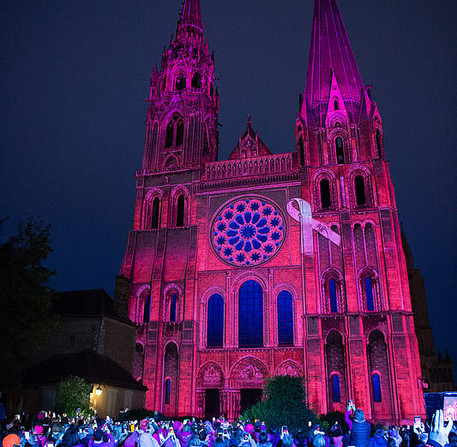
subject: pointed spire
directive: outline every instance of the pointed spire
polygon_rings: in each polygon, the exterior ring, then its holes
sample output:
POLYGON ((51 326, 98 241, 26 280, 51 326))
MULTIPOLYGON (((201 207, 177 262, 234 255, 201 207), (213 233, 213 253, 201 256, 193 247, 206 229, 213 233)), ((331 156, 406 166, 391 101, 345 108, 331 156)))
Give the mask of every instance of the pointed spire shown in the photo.
POLYGON ((178 23, 178 37, 184 33, 191 33, 196 35, 201 36, 203 32, 203 27, 200 0, 184 0, 180 19, 178 23))
POLYGON ((364 86, 350 43, 343 21, 335 0, 315 0, 312 32, 307 75, 306 94, 309 107, 314 108, 319 102, 328 102, 332 79, 332 73, 335 75, 343 98, 360 101, 362 90, 364 86))

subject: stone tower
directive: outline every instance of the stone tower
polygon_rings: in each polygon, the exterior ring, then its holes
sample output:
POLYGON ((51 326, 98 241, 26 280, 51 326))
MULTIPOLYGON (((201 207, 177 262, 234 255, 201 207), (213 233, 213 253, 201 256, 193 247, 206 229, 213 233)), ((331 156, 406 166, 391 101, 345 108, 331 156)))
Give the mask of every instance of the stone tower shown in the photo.
POLYGON ((310 405, 318 414, 344 409, 351 397, 371 420, 390 422, 412 421, 414 416, 424 414, 422 391, 417 382, 421 375, 408 281, 393 188, 384 151, 382 121, 369 89, 364 85, 335 0, 316 0, 306 88, 296 123, 296 147, 290 153, 273 154, 250 120, 227 161, 217 161, 218 94, 214 84, 214 65, 204 38, 199 0, 185 0, 175 37, 163 54, 161 69, 153 72, 142 170, 137 172, 135 216, 119 278, 125 290, 129 283, 128 314, 138 325, 135 373, 148 388, 147 407, 171 416, 191 415, 206 417, 222 414, 233 419, 260 398, 265 378, 272 375, 299 375, 305 378, 310 405), (305 242, 312 250, 301 253, 301 225, 289 216, 291 199, 308 201, 317 230, 305 242), (337 236, 327 240, 330 231, 337 236))

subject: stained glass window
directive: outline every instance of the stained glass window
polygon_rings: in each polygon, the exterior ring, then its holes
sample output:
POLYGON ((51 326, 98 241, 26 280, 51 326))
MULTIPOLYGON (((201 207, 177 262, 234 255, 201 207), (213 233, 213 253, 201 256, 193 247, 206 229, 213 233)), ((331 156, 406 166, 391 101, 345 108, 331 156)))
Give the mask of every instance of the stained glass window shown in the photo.
POLYGON ((219 294, 213 294, 208 301, 207 340, 207 347, 223 347, 224 321, 224 302, 223 297, 219 294))
POLYGON ((171 379, 169 378, 168 377, 165 381, 165 404, 170 404, 171 390, 171 379))
POLYGON ((241 287, 239 293, 239 348, 258 347, 263 347, 263 291, 261 286, 255 281, 251 280, 244 283, 241 287))
POLYGON ((329 282, 330 305, 330 309, 331 313, 338 313, 338 307, 337 296, 336 283, 335 279, 331 278, 329 282))
POLYGON ((370 277, 366 277, 368 278, 365 278, 365 286, 366 302, 367 310, 370 311, 374 311, 374 303, 373 292, 372 281, 370 277))
POLYGON ((333 402, 339 402, 341 401, 340 384, 340 378, 338 374, 334 374, 332 377, 332 390, 333 402))
POLYGON ((280 346, 293 346, 293 301, 290 292, 286 291, 282 291, 278 297, 278 340, 280 346))
POLYGON ((224 205, 214 217, 210 235, 213 248, 218 256, 224 261, 238 267, 253 266, 265 263, 277 254, 284 243, 286 231, 285 226, 285 218, 276 205, 266 199, 260 198, 241 198, 224 205))
POLYGON ((372 375, 373 392, 374 402, 382 402, 381 388, 381 384, 380 375, 376 373, 372 375))
POLYGON ((171 299, 170 306, 170 322, 176 322, 177 306, 177 295, 175 294, 173 294, 171 299))

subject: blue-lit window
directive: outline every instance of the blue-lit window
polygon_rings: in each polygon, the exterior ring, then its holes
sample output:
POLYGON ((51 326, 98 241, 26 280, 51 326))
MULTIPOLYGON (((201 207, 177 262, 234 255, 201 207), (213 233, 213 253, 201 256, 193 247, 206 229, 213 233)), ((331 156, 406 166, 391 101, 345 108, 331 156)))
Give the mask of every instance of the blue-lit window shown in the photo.
POLYGON ((244 283, 241 287, 239 293, 239 347, 263 347, 263 291, 261 286, 255 281, 250 280, 244 283))
POLYGON ((170 303, 170 322, 176 322, 177 314, 177 295, 175 294, 173 294, 170 303))
POLYGON ((278 340, 280 346, 289 346, 293 345, 293 301, 290 292, 286 291, 282 291, 278 297, 278 340))
POLYGON ((382 402, 381 385, 380 374, 376 373, 372 375, 373 392, 374 402, 382 402))
POLYGON ((223 347, 224 321, 224 302, 223 297, 219 294, 215 294, 210 297, 208 301, 207 330, 207 347, 223 347))
POLYGON ((329 286, 330 304, 330 309, 331 313, 338 313, 337 291, 336 287, 336 283, 335 279, 331 278, 329 282, 329 286))
POLYGON ((143 317, 143 322, 145 323, 150 321, 150 314, 151 300, 150 293, 148 293, 146 297, 144 302, 143 317))
POLYGON ((332 377, 332 396, 333 402, 339 402, 341 401, 340 382, 340 378, 338 374, 334 374, 332 377))
POLYGON ((366 277, 368 278, 365 278, 365 288, 366 302, 367 310, 370 311, 374 311, 374 306, 373 287, 372 280, 370 277, 366 277))
POLYGON ((171 379, 169 378, 168 377, 165 381, 165 404, 170 404, 171 390, 171 379))

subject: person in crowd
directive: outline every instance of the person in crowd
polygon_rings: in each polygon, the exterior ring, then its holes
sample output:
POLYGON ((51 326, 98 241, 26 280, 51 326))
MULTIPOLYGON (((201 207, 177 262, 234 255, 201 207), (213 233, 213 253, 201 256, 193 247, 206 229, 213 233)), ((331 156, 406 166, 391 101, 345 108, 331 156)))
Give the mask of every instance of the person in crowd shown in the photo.
POLYGON ((351 432, 350 445, 357 447, 368 447, 370 439, 371 431, 371 427, 370 422, 366 421, 364 412, 360 409, 356 409, 354 402, 351 400, 349 403, 345 416, 345 420, 351 432), (353 411, 353 419, 351 417, 353 411))

